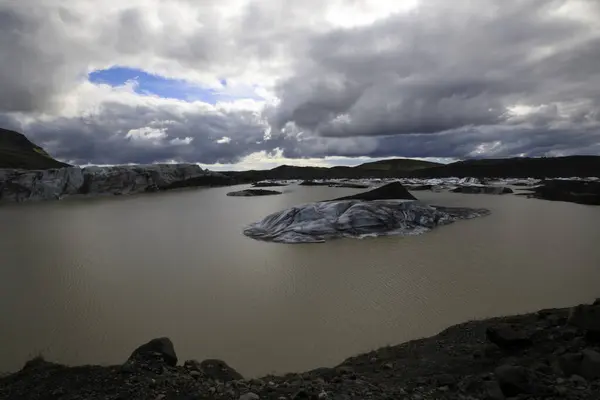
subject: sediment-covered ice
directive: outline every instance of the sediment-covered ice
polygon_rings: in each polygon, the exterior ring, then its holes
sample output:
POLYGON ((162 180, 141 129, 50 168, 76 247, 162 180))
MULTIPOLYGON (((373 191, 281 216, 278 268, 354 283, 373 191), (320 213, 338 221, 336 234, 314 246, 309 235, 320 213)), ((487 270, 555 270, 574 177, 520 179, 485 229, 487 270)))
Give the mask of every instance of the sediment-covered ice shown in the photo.
POLYGON ((0 169, 0 202, 16 202, 58 199, 68 196, 78 195, 95 196, 116 194, 120 195, 173 189, 181 187, 208 186, 215 184, 230 184, 229 178, 219 173, 205 170, 194 164, 154 164, 152 165, 131 165, 103 167, 94 166, 83 168, 75 167, 41 170, 0 169))
POLYGON ((348 237, 358 238, 368 236, 397 235, 414 235, 426 232, 440 225, 448 224, 460 219, 468 219, 489 214, 489 210, 481 209, 453 208, 430 206, 418 201, 404 200, 377 200, 371 201, 349 200, 339 200, 304 204, 271 214, 260 221, 247 226, 242 233, 254 239, 284 243, 310 243, 323 242, 329 239, 348 237))

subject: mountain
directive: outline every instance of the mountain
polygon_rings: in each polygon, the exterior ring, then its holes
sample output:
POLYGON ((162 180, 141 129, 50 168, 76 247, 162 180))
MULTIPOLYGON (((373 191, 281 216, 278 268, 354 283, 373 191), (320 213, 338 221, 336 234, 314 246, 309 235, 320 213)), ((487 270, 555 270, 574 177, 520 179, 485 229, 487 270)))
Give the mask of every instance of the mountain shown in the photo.
POLYGON ((356 166, 357 169, 388 171, 412 171, 439 166, 442 166, 443 164, 432 162, 419 160, 407 159, 389 159, 366 163, 356 166))
POLYGON ((0 128, 0 168, 27 169, 45 169, 65 167, 69 165, 53 159, 44 149, 36 145, 30 141, 23 135, 17 132, 0 128))
POLYGON ((298 167, 285 165, 269 170, 257 171, 225 172, 237 182, 243 183, 264 180, 312 179, 369 178, 412 177, 426 178, 449 177, 512 177, 519 178, 530 177, 543 178, 585 176, 600 176, 600 156, 568 156, 566 157, 528 158, 482 159, 461 161, 445 165, 425 161, 402 159, 393 159, 367 163, 354 167, 337 166, 329 168, 319 167, 298 167))
POLYGON ((423 168, 442 165, 441 164, 418 160, 402 159, 390 159, 362 164, 354 167, 342 166, 328 167, 304 167, 284 165, 268 170, 233 171, 224 173, 234 178, 239 182, 251 182, 263 180, 278 180, 301 179, 307 180, 318 179, 340 179, 347 178, 351 179, 362 178, 381 178, 403 176, 408 172, 417 170, 423 168))
POLYGON ((593 176, 600 176, 600 156, 567 156, 565 157, 519 158, 467 160, 414 171, 409 174, 413 177, 512 177, 518 178, 531 177, 541 178, 558 177, 593 176))

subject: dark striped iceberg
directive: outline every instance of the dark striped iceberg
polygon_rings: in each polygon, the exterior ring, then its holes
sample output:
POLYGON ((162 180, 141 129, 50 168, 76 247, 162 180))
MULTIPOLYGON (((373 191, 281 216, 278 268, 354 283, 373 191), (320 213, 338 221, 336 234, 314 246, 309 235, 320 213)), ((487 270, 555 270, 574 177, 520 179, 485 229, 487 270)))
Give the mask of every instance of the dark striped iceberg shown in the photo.
POLYGON ((413 200, 375 200, 371 201, 353 200, 334 200, 304 204, 271 214, 260 221, 249 225, 242 231, 245 235, 255 239, 283 243, 314 243, 323 242, 330 239, 346 237, 359 238, 370 236, 397 235, 415 235, 424 233, 440 225, 445 225, 461 219, 468 219, 488 215, 490 210, 482 209, 455 208, 432 206, 413 200))

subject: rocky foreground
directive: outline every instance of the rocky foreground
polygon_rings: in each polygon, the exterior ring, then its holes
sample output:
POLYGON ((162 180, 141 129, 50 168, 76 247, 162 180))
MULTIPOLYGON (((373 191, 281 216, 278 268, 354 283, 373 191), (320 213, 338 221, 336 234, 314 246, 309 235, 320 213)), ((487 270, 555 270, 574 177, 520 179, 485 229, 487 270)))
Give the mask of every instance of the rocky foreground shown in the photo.
POLYGON ((451 327, 435 336, 377 350, 348 359, 336 367, 257 379, 245 379, 221 360, 186 361, 180 366, 172 342, 166 338, 155 339, 137 348, 124 364, 112 366, 89 366, 69 367, 49 362, 39 358, 30 361, 18 372, 0 378, 0 399, 14 399, 115 400, 119 399, 182 400, 217 399, 251 400, 266 399, 284 400, 289 399, 405 399, 418 400, 433 399, 492 400, 515 399, 600 399, 600 299, 592 305, 581 305, 571 309, 549 309, 529 314, 469 322, 451 327))

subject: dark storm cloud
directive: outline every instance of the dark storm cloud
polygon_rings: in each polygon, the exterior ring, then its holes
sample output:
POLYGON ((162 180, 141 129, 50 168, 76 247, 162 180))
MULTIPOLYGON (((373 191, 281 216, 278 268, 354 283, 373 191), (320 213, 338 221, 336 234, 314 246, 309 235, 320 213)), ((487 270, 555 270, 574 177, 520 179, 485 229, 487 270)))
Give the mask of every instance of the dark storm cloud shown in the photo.
MULTIPOLYGON (((291 122, 303 130, 312 131, 321 136, 342 137, 421 133, 432 134, 468 126, 507 124, 507 107, 520 103, 539 105, 590 99, 597 105, 599 97, 600 69, 594 67, 600 64, 597 24, 596 31, 577 19, 559 17, 554 14, 566 1, 482 1, 468 4, 457 2, 434 1, 416 14, 402 14, 371 26, 350 30, 339 30, 314 39, 308 58, 298 61, 295 74, 278 86, 278 94, 282 101, 270 120, 279 128, 291 122)), ((593 108, 576 111, 581 113, 598 111, 593 108)), ((595 20, 600 21, 600 12, 595 20)))
POLYGON ((419 8, 350 28, 331 28, 324 15, 331 4, 357 5, 369 2, 364 0, 330 2, 278 0, 249 2, 225 20, 222 13, 226 6, 242 7, 236 1, 133 0, 124 5, 121 1, 108 0, 103 8, 92 2, 45 0, 16 2, 0 1, 0 124, 23 131, 59 158, 80 163, 103 163, 152 162, 169 160, 230 163, 256 151, 282 149, 285 156, 297 158, 335 156, 471 157, 587 153, 600 154, 600 4, 595 0, 491 0, 469 1, 421 0, 419 8), (268 87, 273 81, 276 100, 260 114, 238 107, 213 111, 178 103, 140 102, 130 97, 119 102, 103 91, 79 91, 91 69, 123 65, 181 79, 250 77, 252 84, 268 87), (232 139, 229 143, 217 143, 222 136, 232 139), (263 139, 268 127, 271 139, 263 139))
POLYGON ((74 118, 62 118, 29 124, 24 131, 32 140, 42 145, 55 157, 78 164, 88 164, 150 163, 168 161, 214 163, 235 163, 242 157, 257 151, 265 150, 270 151, 279 143, 274 140, 264 144, 264 127, 255 121, 255 116, 248 112, 222 113, 207 113, 185 112, 179 115, 165 112, 161 108, 143 107, 132 107, 117 103, 106 103, 100 112, 90 117, 74 118), (231 139, 228 143, 217 143, 224 137, 231 139))
POLYGON ((521 128, 497 129, 490 131, 467 127, 459 132, 454 131, 424 135, 412 134, 356 138, 347 138, 335 140, 314 137, 300 141, 287 140, 283 155, 290 158, 302 158, 306 153, 314 157, 337 156, 359 157, 364 156, 378 158, 401 156, 419 158, 470 158, 526 156, 531 157, 583 154, 595 155, 600 153, 600 133, 597 129, 581 130, 548 131, 544 129, 521 128))

